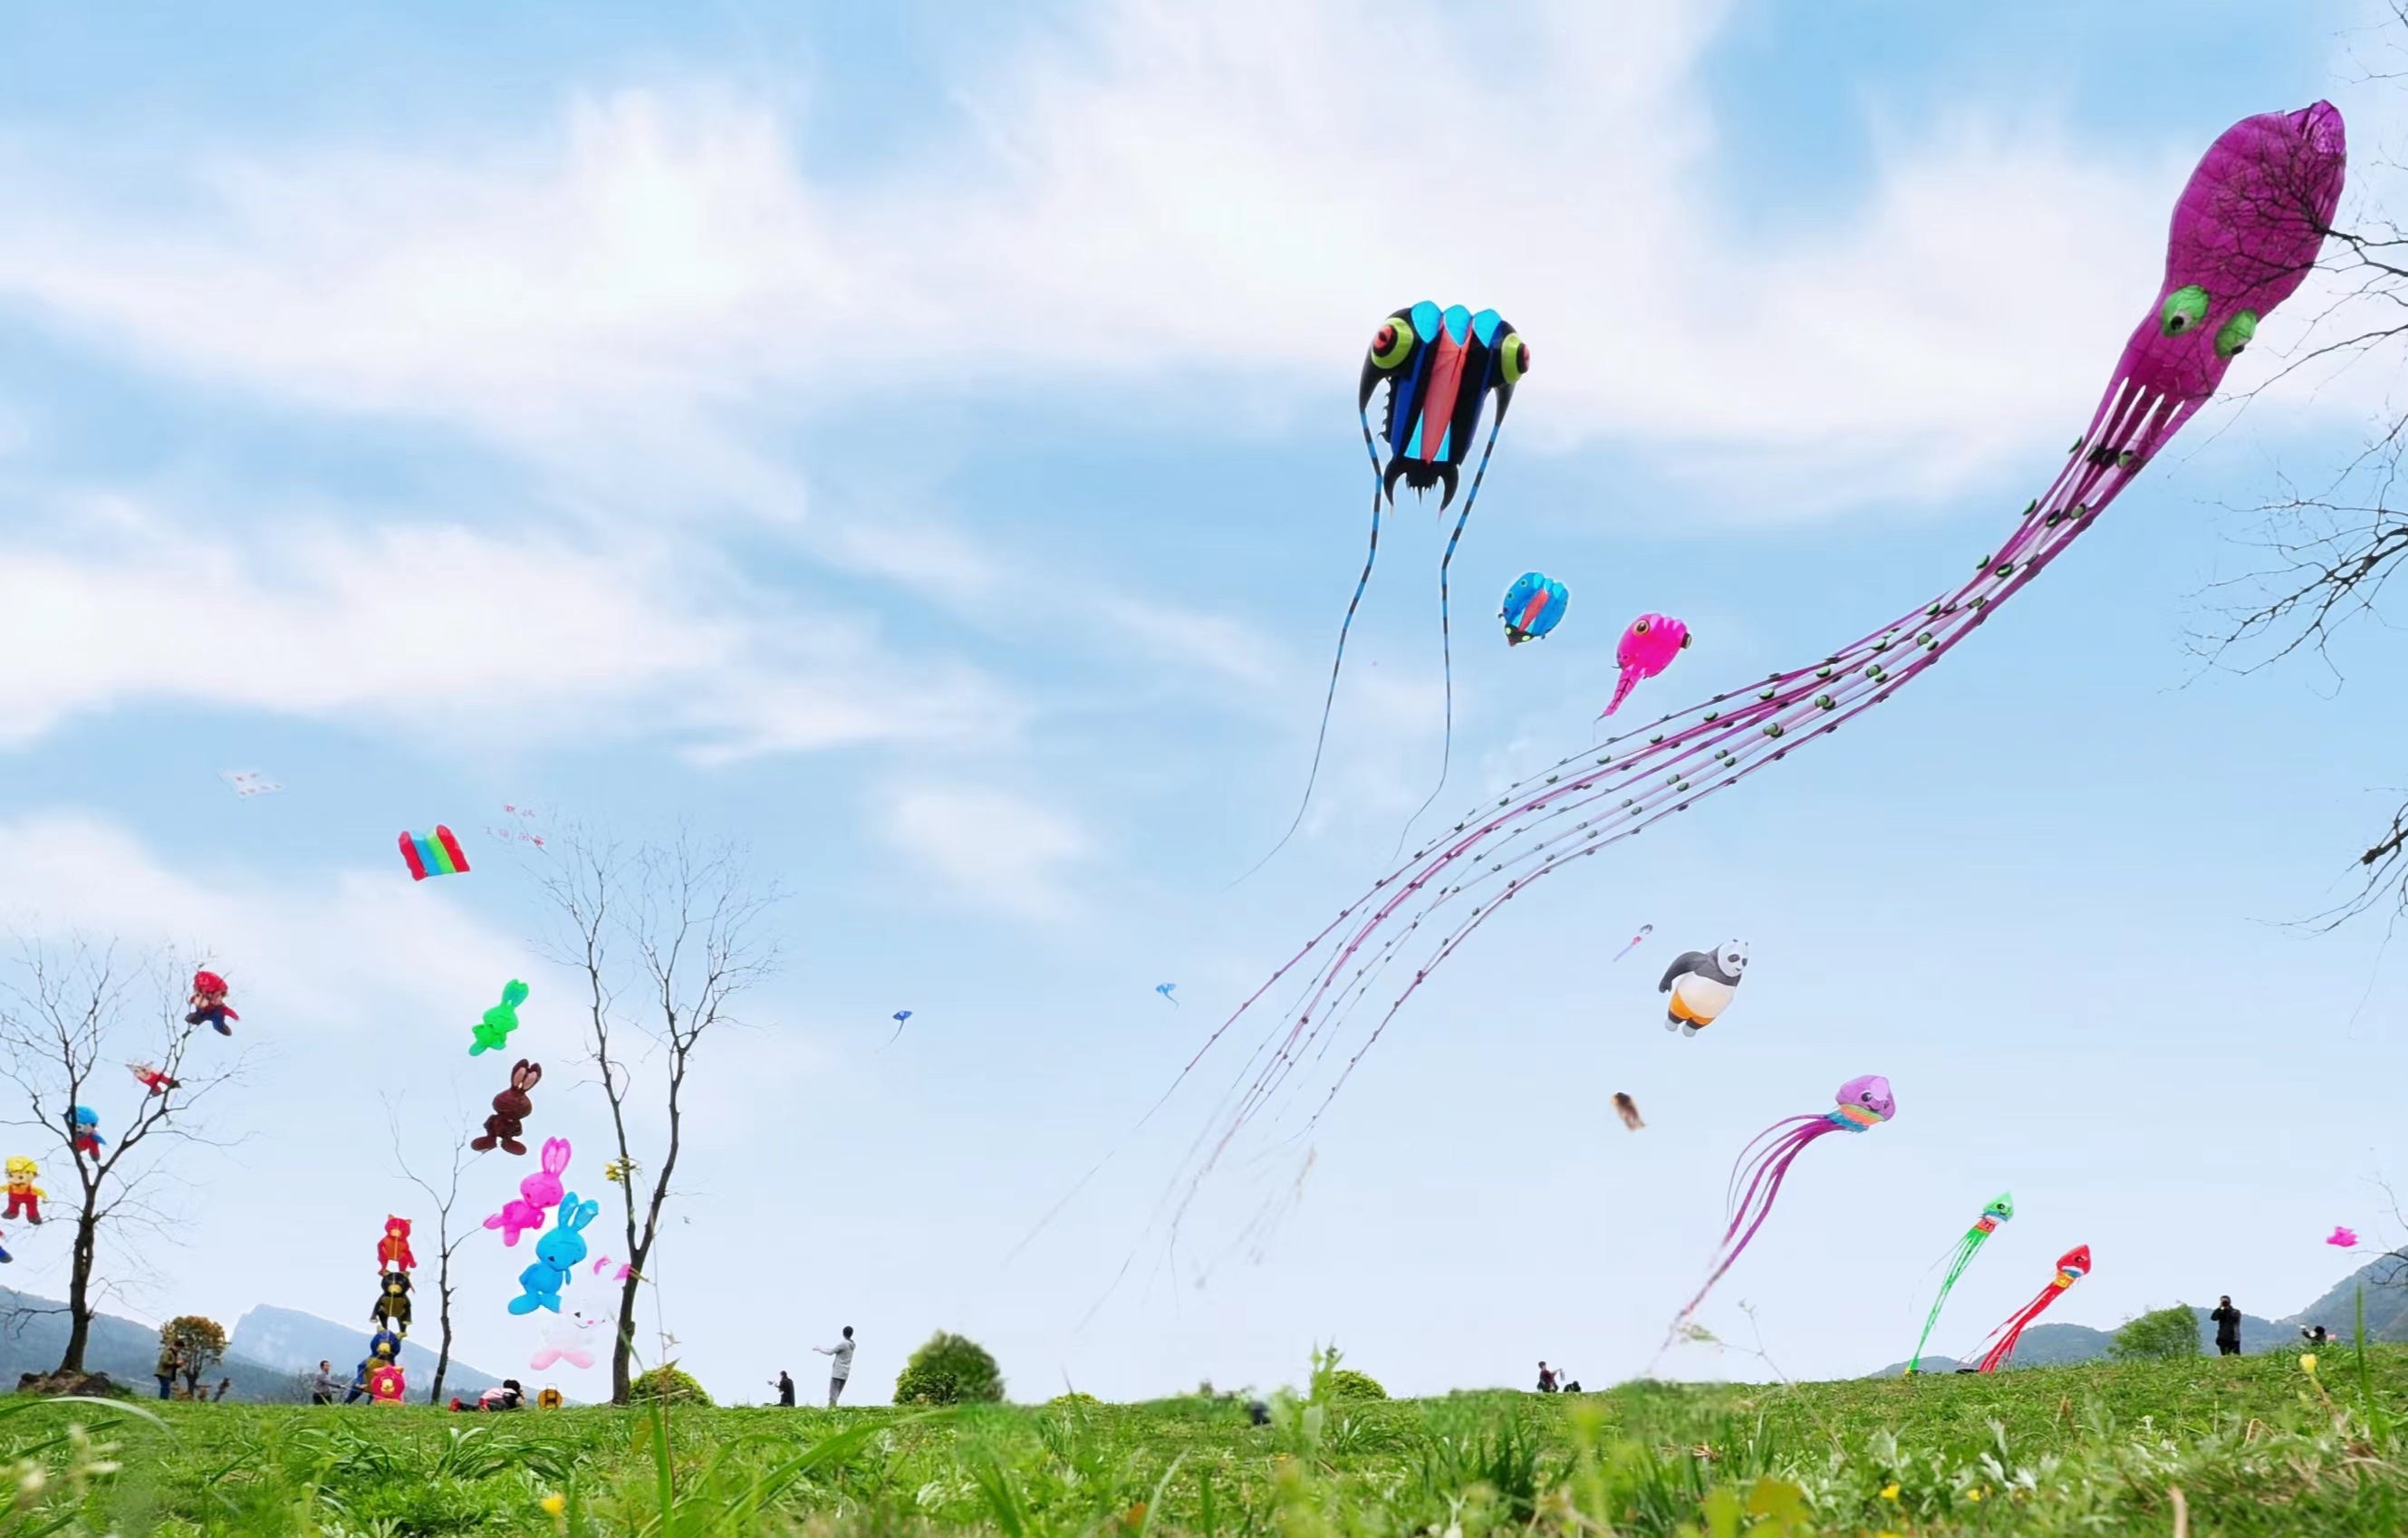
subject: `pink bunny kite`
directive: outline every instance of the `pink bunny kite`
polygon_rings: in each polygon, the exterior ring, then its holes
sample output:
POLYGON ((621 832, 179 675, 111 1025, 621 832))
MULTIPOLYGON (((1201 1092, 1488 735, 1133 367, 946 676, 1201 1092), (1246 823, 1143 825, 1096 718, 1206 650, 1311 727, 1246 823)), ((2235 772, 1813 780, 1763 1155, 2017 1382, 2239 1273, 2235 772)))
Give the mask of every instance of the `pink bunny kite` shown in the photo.
POLYGON ((545 1140, 540 1155, 541 1169, 522 1179, 519 1197, 506 1203, 502 1211, 484 1219, 483 1227, 502 1232, 504 1245, 514 1247, 522 1233, 540 1229, 545 1224, 547 1210, 560 1203, 564 1190, 562 1176, 571 1159, 571 1146, 567 1140, 556 1137, 545 1140))

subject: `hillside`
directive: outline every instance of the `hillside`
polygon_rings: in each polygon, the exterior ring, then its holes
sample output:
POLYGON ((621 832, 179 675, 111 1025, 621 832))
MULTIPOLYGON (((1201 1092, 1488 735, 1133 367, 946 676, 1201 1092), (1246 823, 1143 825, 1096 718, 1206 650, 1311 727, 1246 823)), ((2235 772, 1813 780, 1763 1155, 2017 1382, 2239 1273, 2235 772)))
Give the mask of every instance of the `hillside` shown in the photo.
MULTIPOLYGON (((111 1468, 37 1485, 24 1531, 137 1531, 236 1538, 279 1533, 560 1534, 566 1538, 676 1531, 731 1538, 1296 1538, 1459 1531, 1470 1538, 1914 1533, 1918 1538, 2188 1533, 2229 1538, 2399 1538, 2408 1502, 2408 1349, 2380 1346, 2310 1377, 2290 1355, 2037 1369, 1993 1376, 1778 1385, 1627 1384, 1598 1394, 1465 1393, 1429 1400, 1281 1404, 1264 1426, 1236 1398, 982 1406, 974 1416, 882 1406, 836 1410, 681 1406, 667 1423, 640 1409, 531 1410, 471 1424, 425 1406, 343 1414, 280 1406, 165 1406, 161 1423, 101 1415, 111 1468)), ((0 1463, 50 1438, 53 1469, 67 1456, 57 1424, 82 1408, 0 1419, 0 1463)))
MULTIPOLYGON (((299 1310, 262 1304, 244 1313, 229 1336, 232 1348, 248 1358, 287 1374, 313 1374, 320 1360, 326 1360, 346 1374, 364 1354, 373 1326, 366 1324, 344 1326, 299 1310)), ((414 1338, 405 1342, 399 1361, 414 1389, 431 1384, 437 1358, 433 1347, 414 1338)), ((446 1370, 446 1395, 455 1390, 465 1394, 497 1385, 500 1379, 461 1362, 455 1355, 446 1370)))
MULTIPOLYGON (((2346 1335, 2353 1330, 2358 1291, 2363 1289, 2369 1340, 2408 1343, 2408 1265, 2386 1254, 2371 1260, 2305 1309, 2278 1320, 2243 1313, 2241 1342, 2244 1356, 2298 1347, 2300 1327, 2320 1323, 2337 1334, 2346 1335)), ((2042 1323, 2026 1331, 2011 1364, 2016 1368, 2070 1365, 2106 1359, 2112 1345, 2113 1331, 2069 1323, 2042 1323)), ((2214 1326, 2209 1322, 2210 1306, 2195 1304, 2203 1349, 2213 1352, 2214 1326)), ((1962 1362, 1933 1354, 1923 1359, 1927 1373, 1953 1373, 1962 1362)), ((1902 1375, 1906 1364, 1900 1360, 1870 1375, 1886 1377, 1902 1375)))
MULTIPOLYGON (((70 1330, 63 1303, 0 1288, 0 1388, 13 1388, 25 1372, 46 1373, 58 1366, 70 1330)), ((155 1392, 153 1371, 160 1345, 157 1328, 102 1313, 95 1316, 86 1351, 86 1367, 145 1393, 155 1392)), ((307 1398, 294 1373, 230 1351, 211 1379, 223 1376, 233 1379, 232 1396, 251 1403, 295 1403, 307 1398)))
POLYGON ((2320 1323, 2340 1333, 2354 1328, 2357 1294, 2363 1287, 2367 1331, 2370 1340, 2408 1342, 2408 1264, 2387 1253, 2368 1263, 2303 1310, 2283 1322, 2292 1327, 2320 1323))
MULTIPOLYGON (((302 1403, 307 1399, 306 1379, 324 1358, 347 1374, 364 1352, 370 1328, 342 1326, 299 1311, 261 1304, 244 1314, 230 1332, 228 1356, 213 1376, 232 1378, 231 1397, 249 1403, 302 1403)), ((0 1288, 0 1391, 12 1387, 25 1372, 47 1373, 57 1365, 69 1333, 63 1303, 0 1288)), ((86 1366, 142 1392, 155 1392, 153 1371, 159 1346, 156 1327, 104 1313, 95 1316, 86 1353, 86 1366)), ((430 1383, 435 1360, 434 1351, 413 1340, 405 1345, 401 1362, 414 1386, 430 1383)), ((470 1392, 497 1385, 498 1378, 454 1360, 446 1374, 446 1388, 470 1392)))

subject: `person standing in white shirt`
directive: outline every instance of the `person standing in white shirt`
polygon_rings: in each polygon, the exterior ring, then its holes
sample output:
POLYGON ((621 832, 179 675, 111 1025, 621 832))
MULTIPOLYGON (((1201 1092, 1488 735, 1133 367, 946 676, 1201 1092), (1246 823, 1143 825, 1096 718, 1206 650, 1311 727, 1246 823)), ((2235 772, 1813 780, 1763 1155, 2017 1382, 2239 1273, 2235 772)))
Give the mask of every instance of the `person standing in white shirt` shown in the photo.
POLYGON ((816 1353, 832 1356, 827 1403, 830 1408, 836 1407, 849 1377, 855 1346, 853 1326, 845 1326, 840 1341, 832 1346, 812 1348, 816 1353))

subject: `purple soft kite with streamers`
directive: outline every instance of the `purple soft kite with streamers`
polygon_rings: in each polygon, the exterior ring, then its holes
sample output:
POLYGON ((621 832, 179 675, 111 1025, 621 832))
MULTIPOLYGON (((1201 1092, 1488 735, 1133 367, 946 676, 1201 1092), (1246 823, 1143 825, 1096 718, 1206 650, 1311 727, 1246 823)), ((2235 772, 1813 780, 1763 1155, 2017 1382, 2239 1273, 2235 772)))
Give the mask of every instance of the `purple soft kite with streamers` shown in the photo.
POLYGON ((2324 102, 2298 111, 2250 117, 2225 132, 2210 149, 2175 205, 2162 290, 2124 349, 2108 389, 2060 473, 1969 579, 1830 654, 1607 741, 1519 782, 1393 869, 1269 977, 1205 1043, 1181 1079, 1257 1001, 1314 956, 1295 1004, 1255 1050, 1250 1078, 1241 1072, 1217 1134, 1208 1131, 1187 1167, 1180 1211, 1242 1127, 1272 1100, 1298 1065, 1330 1058, 1339 1030, 1422 927, 1440 931, 1367 1038, 1341 1058, 1321 1109, 1420 985, 1488 918, 1528 885, 1751 775, 1880 703, 1937 662, 2069 546, 2210 397, 2264 318, 2299 288, 2314 265, 2344 178, 2344 129, 2338 110, 2324 102))
POLYGON ((1835 1094, 1835 1108, 1829 1112, 1787 1118, 1762 1132, 1743 1149, 1735 1163, 1727 1191, 1727 1220, 1710 1275, 1676 1317, 1667 1336, 1667 1346, 1702 1303, 1710 1291, 1736 1261, 1766 1220, 1792 1163, 1811 1142, 1837 1132, 1862 1132, 1892 1118, 1897 1107, 1887 1079, 1871 1074, 1848 1080, 1835 1094))

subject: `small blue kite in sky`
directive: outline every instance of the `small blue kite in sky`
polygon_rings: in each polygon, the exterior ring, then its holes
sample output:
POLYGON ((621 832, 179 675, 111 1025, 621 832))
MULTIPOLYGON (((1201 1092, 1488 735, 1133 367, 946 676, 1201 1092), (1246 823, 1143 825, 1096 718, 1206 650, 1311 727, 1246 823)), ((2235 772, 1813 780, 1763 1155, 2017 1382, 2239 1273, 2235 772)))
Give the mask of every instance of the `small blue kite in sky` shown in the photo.
POLYGON ((1177 984, 1167 982, 1155 986, 1154 990, 1168 1001, 1173 1004, 1174 1007, 1178 1006, 1178 1002, 1172 995, 1177 984))

